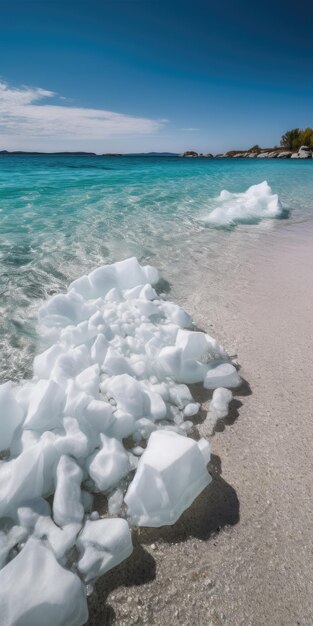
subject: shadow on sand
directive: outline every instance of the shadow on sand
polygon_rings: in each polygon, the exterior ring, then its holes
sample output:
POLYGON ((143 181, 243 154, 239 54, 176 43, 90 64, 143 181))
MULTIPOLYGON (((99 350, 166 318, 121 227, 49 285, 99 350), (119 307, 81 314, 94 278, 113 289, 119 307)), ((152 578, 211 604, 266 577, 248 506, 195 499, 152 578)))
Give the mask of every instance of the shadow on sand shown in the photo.
POLYGON ((198 497, 189 508, 173 526, 165 526, 158 528, 148 528, 140 529, 140 533, 135 531, 133 533, 134 550, 131 557, 109 572, 97 582, 95 590, 89 602, 89 626, 107 626, 113 624, 115 619, 115 613, 113 609, 106 601, 109 594, 115 589, 122 586, 127 587, 137 586, 153 581, 156 576, 156 561, 144 546, 155 542, 174 543, 187 541, 191 537, 206 540, 215 535, 225 526, 234 525, 239 521, 239 502, 235 490, 221 477, 221 462, 218 456, 212 455, 209 466, 212 482, 198 497))
MULTIPOLYGON (((222 478, 221 459, 216 455, 212 455, 208 468, 212 478, 210 485, 200 494, 189 508, 173 526, 165 526, 158 528, 145 528, 133 532, 134 551, 128 559, 102 577, 96 584, 94 592, 89 600, 89 617, 88 626, 109 626, 115 622, 115 611, 107 602, 107 598, 112 591, 122 586, 127 587, 139 586, 154 580, 156 576, 156 561, 144 547, 156 542, 167 543, 185 542, 190 538, 208 540, 218 533, 226 526, 234 526, 240 520, 240 504, 235 489, 222 478)), ((231 403, 228 416, 217 423, 215 432, 223 430, 234 423, 238 416, 242 403, 236 396, 231 403)), ((203 403, 208 402, 213 392, 206 391, 201 385, 193 385, 191 391, 196 401, 203 403)), ((205 420, 206 410, 200 410, 199 414, 193 419, 195 427, 193 435, 196 440, 200 437, 197 426, 205 420)), ((243 384, 237 392, 239 396, 251 395, 251 390, 247 382, 243 380, 243 384)))

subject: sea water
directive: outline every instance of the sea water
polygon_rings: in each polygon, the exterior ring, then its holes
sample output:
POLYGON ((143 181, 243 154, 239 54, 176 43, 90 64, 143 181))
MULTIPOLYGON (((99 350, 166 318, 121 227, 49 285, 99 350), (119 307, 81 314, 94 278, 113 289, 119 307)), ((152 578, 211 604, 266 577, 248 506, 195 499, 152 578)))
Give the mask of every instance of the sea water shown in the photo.
POLYGON ((239 275, 243 257, 251 257, 256 246, 262 245, 264 238, 273 237, 273 242, 292 225, 302 221, 310 225, 313 215, 313 161, 240 159, 184 159, 177 157, 121 157, 0 155, 0 380, 19 379, 30 374, 33 356, 38 350, 36 327, 37 310, 44 300, 53 294, 65 291, 70 281, 100 265, 135 255, 140 261, 158 266, 163 279, 159 288, 183 304, 189 291, 204 288, 202 278, 205 273, 214 289, 222 290, 228 267, 238 267, 239 275), (249 188, 266 181, 271 189, 270 206, 261 194, 261 203, 252 198, 249 188), (229 208, 229 202, 237 204, 235 219, 225 219, 225 210, 229 208), (223 220, 208 217, 215 211, 220 215, 221 200, 223 220), (223 196, 223 189, 230 193, 223 196))

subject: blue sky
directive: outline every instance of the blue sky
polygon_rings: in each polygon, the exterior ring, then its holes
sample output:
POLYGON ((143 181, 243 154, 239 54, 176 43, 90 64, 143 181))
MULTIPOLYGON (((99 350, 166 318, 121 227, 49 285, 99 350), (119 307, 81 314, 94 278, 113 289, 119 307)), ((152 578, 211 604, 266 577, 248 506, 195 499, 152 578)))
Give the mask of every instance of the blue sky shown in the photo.
POLYGON ((282 133, 291 128, 313 126, 313 2, 306 0, 296 3, 290 0, 255 1, 229 0, 69 0, 0 0, 0 133, 2 148, 17 149, 120 151, 180 150, 189 149, 217 152, 229 149, 247 148, 256 143, 265 146, 278 144, 282 133))

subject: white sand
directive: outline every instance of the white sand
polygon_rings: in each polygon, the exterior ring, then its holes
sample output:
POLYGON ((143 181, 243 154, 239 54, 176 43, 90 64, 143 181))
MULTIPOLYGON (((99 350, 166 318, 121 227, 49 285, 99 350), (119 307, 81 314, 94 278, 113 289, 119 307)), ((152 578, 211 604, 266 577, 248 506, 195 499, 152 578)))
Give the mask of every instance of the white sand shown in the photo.
MULTIPOLYGON (((210 274, 203 273, 200 290, 193 283, 193 292, 182 302, 201 326, 218 338, 232 353, 237 352, 242 374, 249 383, 252 393, 238 398, 223 431, 217 432, 212 440, 214 481, 173 528, 141 531, 133 557, 100 580, 90 605, 90 624, 181 624, 225 626, 310 626, 313 622, 313 485, 313 387, 312 383, 313 333, 313 228, 309 222, 301 225, 283 225, 271 234, 267 234, 251 255, 229 268, 228 292, 217 293, 217 305, 212 309, 212 300, 206 304, 203 297, 210 287, 210 274)), ((201 434, 205 434, 205 423, 196 426, 201 434)))

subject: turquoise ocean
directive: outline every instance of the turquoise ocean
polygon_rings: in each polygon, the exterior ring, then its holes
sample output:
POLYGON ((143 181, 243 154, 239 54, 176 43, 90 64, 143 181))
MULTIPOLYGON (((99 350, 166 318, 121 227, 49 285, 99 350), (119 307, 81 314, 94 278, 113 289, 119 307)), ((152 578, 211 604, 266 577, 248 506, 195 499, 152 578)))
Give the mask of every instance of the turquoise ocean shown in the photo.
POLYGON ((310 229, 313 217, 313 160, 241 159, 184 159, 177 157, 121 157, 0 155, 0 378, 18 380, 30 374, 33 356, 38 347, 36 328, 36 313, 43 300, 52 295, 65 290, 70 281, 98 266, 135 255, 140 260, 157 266, 163 278, 162 290, 184 304, 184 295, 198 284, 201 291, 201 275, 206 272, 221 291, 228 264, 237 265, 240 274, 242 255, 253 255, 254 248, 270 237, 274 246, 278 236, 288 237, 288 228, 301 222, 310 229), (265 179, 278 197, 284 209, 279 219, 263 219, 259 216, 227 225, 208 224, 204 218, 215 208, 216 198, 223 189, 233 193, 243 193, 252 185, 261 184, 265 179))

